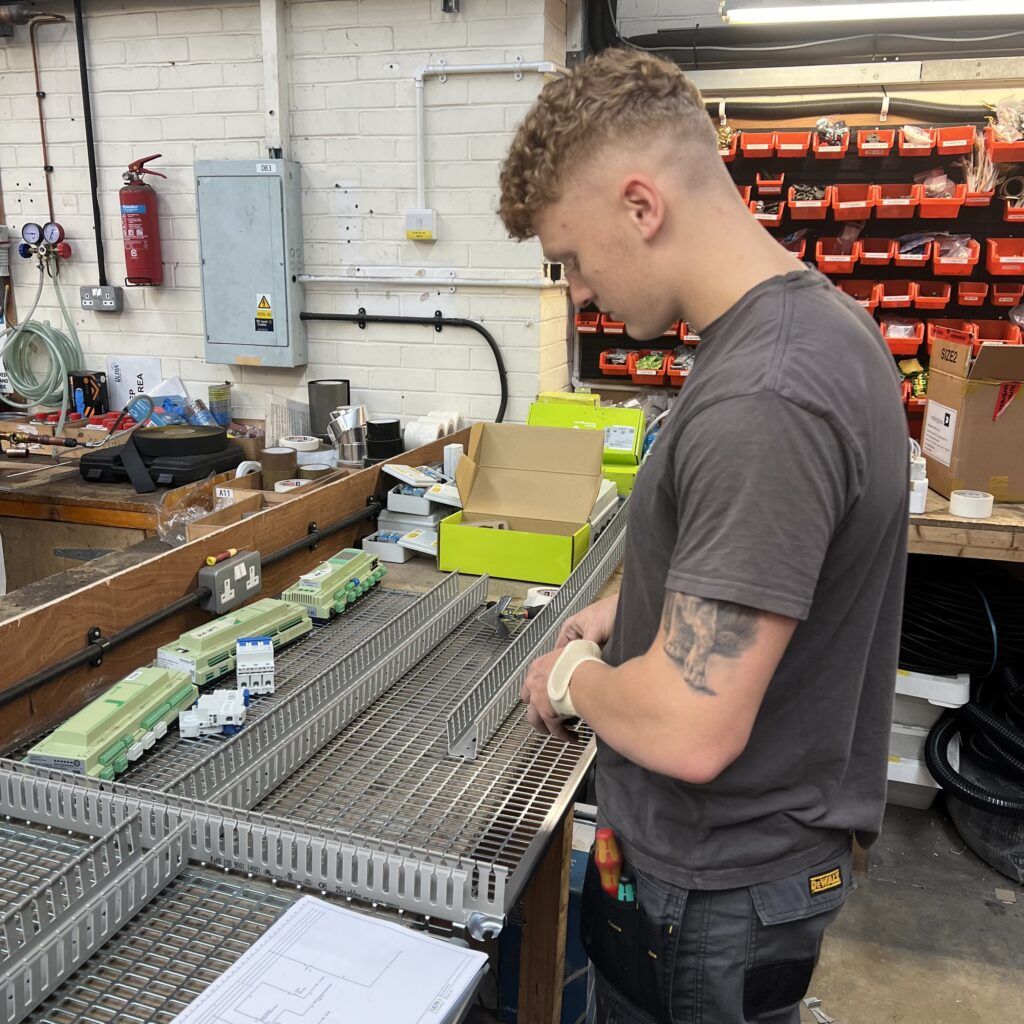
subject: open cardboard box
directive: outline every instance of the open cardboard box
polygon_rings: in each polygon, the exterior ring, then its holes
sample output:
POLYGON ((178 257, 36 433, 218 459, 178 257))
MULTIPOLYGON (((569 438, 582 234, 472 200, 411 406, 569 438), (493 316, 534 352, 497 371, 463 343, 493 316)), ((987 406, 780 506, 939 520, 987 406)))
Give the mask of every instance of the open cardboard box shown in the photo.
POLYGON ((1024 501, 1024 397, 1020 393, 1024 379, 1024 345, 984 342, 976 359, 971 363, 971 345, 945 341, 936 343, 932 353, 922 441, 930 487, 948 498, 953 490, 965 489, 987 491, 1003 502, 1024 501))
POLYGON ((258 492, 262 497, 264 505, 282 504, 327 484, 332 483, 349 475, 349 470, 337 469, 309 483, 303 487, 281 493, 271 490, 263 490, 261 473, 253 473, 242 477, 225 479, 216 484, 215 492, 217 496, 230 497, 233 492, 258 492))
POLYGON ((590 546, 589 520, 600 487, 603 434, 597 431, 480 423, 472 425, 465 455, 459 460, 455 478, 464 509, 440 522, 439 565, 440 569, 552 584, 562 584, 590 546), (507 522, 508 530, 479 527, 471 524, 497 520, 507 522))

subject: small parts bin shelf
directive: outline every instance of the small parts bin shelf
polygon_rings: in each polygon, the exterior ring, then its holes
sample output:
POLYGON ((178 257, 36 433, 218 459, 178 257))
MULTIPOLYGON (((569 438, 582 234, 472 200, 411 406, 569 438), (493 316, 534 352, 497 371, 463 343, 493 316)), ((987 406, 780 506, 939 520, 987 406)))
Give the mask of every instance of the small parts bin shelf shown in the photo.
POLYGON ((864 238, 859 240, 860 252, 859 259, 862 264, 873 266, 884 266, 891 263, 897 251, 898 244, 895 240, 883 238, 864 238))
MULTIPOLYGON (((974 238, 968 241, 966 254, 954 247, 951 239, 940 239, 933 243, 933 256, 932 265, 933 273, 940 276, 969 276, 980 259, 980 245, 974 238)), ((1024 265, 1024 257, 1022 257, 1022 265, 1024 265)))
POLYGON ((884 157, 889 155, 895 143, 896 135, 896 130, 874 129, 876 130, 859 130, 857 134, 857 145, 858 155, 862 157, 884 157))
POLYGON ((622 350, 616 350, 612 349, 601 352, 599 359, 599 367, 603 375, 612 376, 629 376, 629 370, 628 365, 629 355, 627 352, 625 359, 621 362, 615 361, 615 357, 616 353, 621 353, 622 350))
POLYGON ((739 146, 744 157, 764 158, 773 156, 775 147, 776 133, 772 132, 758 132, 744 131, 740 136, 739 146))
POLYGON ((848 150, 850 142, 850 134, 848 130, 843 136, 841 142, 833 145, 822 142, 816 132, 813 136, 812 145, 814 154, 817 159, 842 159, 846 154, 848 150))
POLYGON ((776 227, 780 226, 785 212, 786 204, 782 199, 754 200, 749 204, 749 208, 754 217, 766 227, 776 227), (760 205, 762 209, 758 210, 760 205))
POLYGON ((895 243, 896 249, 894 256, 894 264, 899 267, 920 268, 924 266, 931 257, 934 243, 929 241, 911 251, 904 252, 900 251, 899 243, 895 243))
POLYGON ((910 280, 888 280, 881 283, 880 304, 882 308, 909 308, 917 295, 917 283, 910 280))
POLYGON ((987 190, 989 191, 966 192, 964 205, 968 207, 984 207, 990 205, 993 199, 995 194, 994 190, 987 190))
POLYGON ((974 147, 976 135, 976 129, 972 126, 957 126, 955 127, 942 127, 935 130, 936 153, 940 156, 950 156, 970 153, 974 147))
POLYGON ((930 281, 917 282, 914 299, 915 307, 921 309, 944 309, 951 301, 952 286, 950 282, 930 281))
POLYGON ((651 350, 645 349, 630 353, 627 364, 630 377, 634 384, 649 386, 659 386, 665 384, 668 366, 672 357, 672 353, 661 350, 651 350), (657 366, 648 366, 648 362, 652 364, 657 360, 657 366), (644 367, 640 366, 641 361, 644 361, 644 367))
POLYGON ((900 156, 930 156, 935 148, 936 138, 936 133, 934 129, 915 128, 910 129, 900 129, 898 136, 898 151, 900 156), (919 135, 926 136, 919 139, 919 135))
POLYGON ((578 332, 595 334, 601 332, 601 326, 602 314, 598 312, 587 312, 581 311, 576 313, 575 323, 578 332))
POLYGON ((1024 221, 1024 205, 1020 205, 1018 200, 1004 199, 1004 205, 1003 220, 1007 222, 1014 223, 1024 221))
POLYGON ((882 290, 880 283, 867 280, 845 280, 838 284, 839 289, 848 295, 869 311, 873 311, 879 304, 882 290))
POLYGON ((985 282, 958 282, 957 303, 962 306, 979 306, 985 303, 989 290, 989 284, 985 282))
POLYGON ((918 320, 908 321, 899 321, 884 319, 880 322, 880 328, 888 346, 893 355, 904 357, 912 356, 916 354, 924 337, 924 323, 918 320), (907 335, 908 325, 911 333, 907 335))
POLYGON ((991 296, 990 301, 992 305, 1011 307, 1019 305, 1024 294, 1024 285, 1013 283, 994 283, 991 287, 991 296))
POLYGON ((937 197, 931 198, 922 193, 919 206, 919 216, 926 219, 933 218, 951 219, 958 216, 961 208, 964 204, 966 195, 966 184, 954 185, 954 195, 950 197, 937 197))
POLYGON ((724 163, 730 163, 735 159, 737 152, 740 135, 734 131, 727 148, 719 148, 719 153, 724 163))
POLYGON ((860 255, 860 242, 855 242, 848 246, 840 247, 840 241, 837 237, 818 238, 815 249, 815 259, 820 269, 824 272, 832 274, 847 274, 853 272, 860 255))
POLYGON ((822 220, 826 217, 834 191, 832 185, 824 188, 824 196, 820 199, 796 199, 796 187, 789 187, 788 192, 788 206, 792 220, 822 220))
POLYGON ((1001 141, 995 132, 993 126, 989 125, 985 130, 986 148, 993 163, 1009 162, 1014 163, 1024 161, 1024 140, 1013 142, 1007 142, 1001 141))
POLYGON ((914 216, 921 201, 922 186, 915 184, 887 184, 874 186, 876 217, 883 219, 910 218, 914 216))
POLYGON ((785 174, 781 173, 776 177, 769 175, 763 175, 758 171, 755 176, 755 182, 757 190, 759 196, 782 196, 785 174))
POLYGON ((783 158, 797 158, 806 156, 811 144, 811 131, 781 131, 776 133, 775 149, 778 157, 783 158))
POLYGON ((840 184, 832 187, 831 203, 835 220, 839 221, 852 220, 863 220, 869 218, 876 203, 875 186, 871 185, 849 184, 840 184))

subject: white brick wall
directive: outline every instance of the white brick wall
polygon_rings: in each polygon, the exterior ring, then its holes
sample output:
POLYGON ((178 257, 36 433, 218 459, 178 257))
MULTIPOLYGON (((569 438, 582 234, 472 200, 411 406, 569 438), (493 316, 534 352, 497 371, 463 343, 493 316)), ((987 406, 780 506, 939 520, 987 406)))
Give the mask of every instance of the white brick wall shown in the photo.
MULTIPOLYGON (((498 391, 492 356, 481 338, 466 330, 309 323, 309 366, 293 370, 260 370, 204 363, 192 165, 197 160, 263 157, 264 108, 259 9, 256 0, 167 5, 159 0, 91 0, 87 20, 103 233, 109 280, 119 284, 125 275, 117 193, 127 162, 159 151, 165 180, 153 179, 160 198, 165 286, 126 290, 126 312, 109 318, 77 309, 77 286, 97 280, 73 24, 46 26, 38 31, 56 218, 63 223, 76 254, 61 276, 90 367, 102 368, 107 354, 159 355, 165 375, 179 374, 199 397, 210 382, 233 380, 238 415, 261 415, 268 390, 305 400, 307 379, 343 375, 352 381, 355 396, 377 413, 417 415, 440 405, 458 408, 468 417, 493 417, 498 391)), ((498 168, 516 125, 543 83, 537 75, 432 79, 426 84, 428 205, 437 210, 441 240, 434 245, 405 242, 403 212, 416 205, 413 72, 442 58, 452 64, 564 58, 565 0, 472 0, 460 16, 442 15, 438 0, 290 0, 286 14, 291 136, 287 154, 301 164, 305 270, 316 275, 382 267, 411 274, 416 267, 439 268, 469 277, 534 276, 541 266, 539 245, 509 241, 496 216, 498 168)), ((435 309, 483 321, 499 342, 510 374, 509 418, 521 420, 535 391, 566 383, 565 302, 561 292, 460 288, 455 294, 428 288, 307 284, 307 310, 433 313, 435 309)), ((27 220, 47 220, 27 30, 0 44, 0 171, 7 222, 17 232, 27 220)), ((15 287, 20 313, 25 316, 35 283, 32 267, 15 258, 15 287)), ((60 320, 50 291, 35 318, 60 320)))

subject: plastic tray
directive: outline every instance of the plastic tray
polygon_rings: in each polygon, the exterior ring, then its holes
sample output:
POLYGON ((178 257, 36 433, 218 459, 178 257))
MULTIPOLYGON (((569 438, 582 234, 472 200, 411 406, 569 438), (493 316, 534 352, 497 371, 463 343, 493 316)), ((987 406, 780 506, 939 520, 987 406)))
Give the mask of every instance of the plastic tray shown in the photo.
POLYGON ((1024 296, 1024 284, 1010 283, 994 283, 991 288, 990 303, 995 306, 1013 307, 1019 304, 1024 296))
POLYGON ((807 155, 811 142, 811 131, 778 131, 776 135, 775 148, 777 156, 783 158, 799 158, 807 155))
POLYGON ((985 303, 989 290, 989 284, 985 282, 958 282, 957 303, 962 306, 979 306, 985 303))
POLYGON ((857 220, 863 220, 869 218, 875 205, 875 193, 874 186, 867 184, 839 184, 832 187, 832 205, 834 217, 836 221, 857 220))
POLYGON ((792 220, 822 220, 826 217, 833 192, 832 186, 826 186, 824 198, 820 200, 799 200, 794 198, 795 189, 791 186, 788 191, 788 206, 792 220))
POLYGON ((599 366, 602 374, 609 376, 629 376, 628 357, 626 363, 622 364, 614 364, 607 361, 607 357, 610 351, 615 350, 606 350, 601 352, 599 359, 599 366))
POLYGON ((909 280, 887 280, 880 283, 882 289, 879 301, 882 308, 910 308, 916 296, 917 290, 916 282, 909 280))
POLYGON ((719 153, 724 163, 730 163, 735 159, 737 152, 740 133, 734 133, 730 143, 729 147, 725 149, 719 148, 719 153))
POLYGON ((982 343, 989 342, 1020 345, 1022 336, 1020 327, 1007 321, 997 320, 979 320, 975 322, 977 330, 974 345, 975 355, 979 351, 982 343))
POLYGON ((781 243, 786 250, 794 255, 797 259, 802 261, 805 257, 807 244, 807 237, 802 237, 793 243, 787 244, 781 243))
POLYGON ((930 198, 923 194, 923 189, 919 207, 919 217, 926 219, 932 219, 943 218, 948 219, 957 217, 964 203, 966 195, 966 187, 963 183, 954 187, 954 196, 946 198, 930 198))
POLYGON ((1024 140, 1010 143, 1001 141, 997 138, 993 127, 989 125, 985 130, 986 147, 993 163, 1008 162, 1016 163, 1024 160, 1024 140))
POLYGON ((847 280, 839 283, 838 288, 851 297, 859 304, 870 311, 874 310, 879 304, 881 293, 881 284, 870 280, 847 280))
POLYGON ((898 151, 901 156, 927 156, 931 154, 935 147, 936 138, 934 129, 923 129, 929 133, 929 139, 928 143, 916 144, 908 141, 905 132, 902 128, 898 134, 898 151))
POLYGON ((951 301, 952 283, 937 281, 922 281, 917 283, 914 299, 914 307, 922 309, 944 309, 951 301))
POLYGON ((897 240, 894 256, 894 264, 899 267, 918 268, 922 268, 928 261, 931 257, 934 243, 930 241, 925 244, 920 252, 904 254, 899 251, 899 244, 897 240))
POLYGON ((775 177, 768 175, 763 175, 758 172, 755 176, 755 182, 759 196, 781 196, 783 192, 783 188, 785 176, 784 172, 775 177))
POLYGON ((667 368, 673 354, 662 349, 644 349, 637 351, 631 352, 628 361, 628 371, 633 383, 644 386, 660 386, 666 384, 667 368), (659 353, 662 357, 660 370, 646 371, 637 369, 637 365, 641 357, 659 353))
POLYGON ((766 227, 776 227, 780 225, 784 216, 786 208, 786 204, 785 200, 779 199, 770 201, 778 206, 777 213, 757 212, 757 201, 753 201, 749 204, 749 208, 754 217, 766 227))
POLYGON ((889 155, 895 143, 896 133, 895 129, 866 129, 857 131, 857 145, 858 155, 862 157, 884 157, 889 155), (867 141, 868 136, 873 134, 879 136, 880 142, 871 142, 867 141))
POLYGON ((988 270, 991 274, 999 276, 1024 276, 1024 238, 988 238, 986 264, 988 270))
POLYGON ((576 313, 575 322, 578 333, 588 333, 592 334, 601 333, 602 328, 601 326, 602 314, 598 312, 587 312, 581 311, 576 313))
POLYGON ((827 145, 820 142, 817 133, 813 133, 812 146, 814 154, 817 159, 842 159, 846 154, 848 150, 850 142, 850 134, 848 130, 845 134, 841 143, 837 145, 827 145))
POLYGON ((941 127, 935 130, 936 151, 938 155, 945 156, 970 153, 974 148, 976 129, 972 126, 956 126, 952 127, 941 127))
POLYGON ((865 265, 876 266, 884 266, 891 263, 896 252, 897 244, 895 240, 884 238, 863 238, 859 240, 860 246, 860 262, 865 265))
POLYGON ((933 254, 932 265, 933 273, 940 276, 969 276, 980 259, 980 244, 972 238, 968 244, 970 254, 965 257, 956 257, 944 256, 941 251, 941 243, 936 241, 933 245, 933 254))
POLYGON ((993 189, 988 191, 966 192, 964 205, 968 207, 985 207, 990 205, 995 194, 993 189))
POLYGON ((607 314, 602 314, 601 319, 601 329, 602 333, 614 335, 625 335, 625 326, 624 322, 610 319, 607 314))
POLYGON ((1024 206, 1020 205, 1013 205, 1010 199, 1004 199, 1003 221, 1014 223, 1024 221, 1024 206))
POLYGON ((744 157, 763 158, 772 156, 774 152, 776 132, 757 132, 743 131, 740 136, 739 145, 744 157))
POLYGON ((887 321, 883 320, 879 325, 891 353, 896 356, 908 357, 916 354, 924 337, 924 321, 915 321, 913 337, 890 337, 886 332, 887 321))
POLYGON ((887 184, 883 185, 875 185, 875 212, 877 217, 883 219, 909 218, 914 216, 921 200, 922 187, 917 184, 887 184))
POLYGON ((696 345, 701 341, 700 336, 695 331, 692 326, 685 322, 681 322, 679 328, 678 338, 688 345, 696 345))
POLYGON ((838 237, 827 237, 817 239, 815 250, 815 259, 820 269, 826 273, 835 274, 845 274, 853 272, 860 253, 860 242, 854 242, 850 254, 844 255, 837 253, 838 237))
POLYGON ((738 185, 737 188, 739 194, 743 202, 748 205, 751 201, 752 193, 752 186, 748 185, 738 185))

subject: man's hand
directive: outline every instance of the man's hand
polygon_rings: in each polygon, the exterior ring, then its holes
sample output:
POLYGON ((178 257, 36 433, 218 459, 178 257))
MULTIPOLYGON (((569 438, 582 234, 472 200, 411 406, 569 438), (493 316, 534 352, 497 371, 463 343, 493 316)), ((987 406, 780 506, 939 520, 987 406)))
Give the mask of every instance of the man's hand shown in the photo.
POLYGON ((561 644, 558 648, 534 661, 529 669, 521 691, 521 699, 528 707, 527 717, 532 727, 543 735, 552 735, 568 742, 576 742, 577 736, 565 727, 563 719, 553 711, 548 697, 547 688, 548 678, 555 663, 561 655, 561 644))
POLYGON ((567 620, 561 628, 555 647, 556 651, 564 647, 573 640, 580 639, 590 640, 603 647, 610 637, 614 623, 618 604, 618 595, 615 594, 592 604, 567 620))

